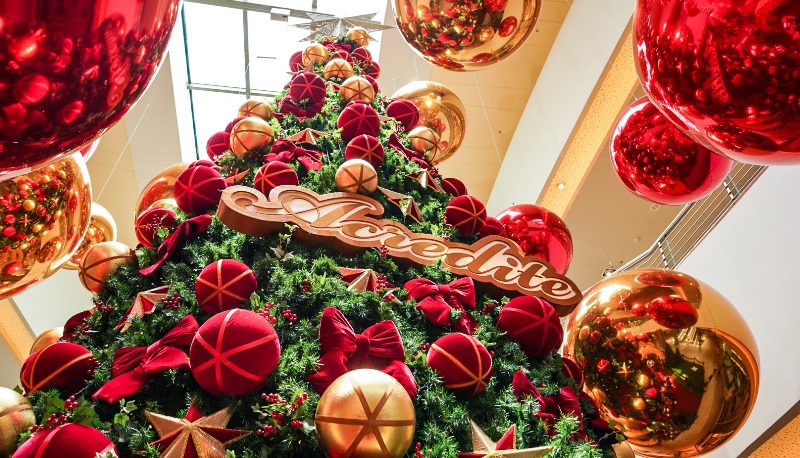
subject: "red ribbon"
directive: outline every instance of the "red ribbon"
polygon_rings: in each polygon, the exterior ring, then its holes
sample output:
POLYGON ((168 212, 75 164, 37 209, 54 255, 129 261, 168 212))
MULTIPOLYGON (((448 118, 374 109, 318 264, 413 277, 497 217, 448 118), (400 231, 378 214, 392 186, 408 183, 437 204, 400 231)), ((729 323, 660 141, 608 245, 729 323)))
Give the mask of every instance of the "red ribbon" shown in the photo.
POLYGON ((322 355, 318 363, 321 367, 317 373, 310 375, 307 379, 321 395, 333 381, 350 370, 367 368, 379 370, 395 378, 413 398, 417 392, 417 384, 409 368, 405 363, 405 353, 400 335, 393 321, 384 320, 364 330, 363 334, 357 334, 342 313, 337 308, 325 308, 320 322, 319 337, 322 355))
POLYGON ((335 43, 329 40, 324 40, 320 43, 324 46, 329 50, 343 50, 351 53, 352 48, 350 44, 344 43, 335 43))
POLYGON ((273 114, 279 121, 283 121, 284 115, 292 114, 301 122, 309 118, 313 117, 320 112, 323 106, 323 101, 305 108, 302 108, 296 104, 287 94, 283 99, 280 100, 280 107, 277 113, 273 114))
POLYGON ((109 403, 116 403, 121 399, 134 395, 144 388, 154 375, 173 369, 189 370, 189 358, 179 347, 189 347, 198 329, 198 323, 192 315, 187 315, 178 324, 161 339, 146 347, 128 347, 118 349, 115 353, 112 368, 112 378, 93 394, 93 400, 102 400, 109 403))
POLYGON ((453 325, 454 331, 470 334, 478 327, 477 323, 467 310, 475 310, 476 301, 474 284, 472 278, 464 277, 445 285, 439 285, 427 279, 414 279, 407 282, 404 287, 408 292, 408 297, 418 301, 417 309, 421 311, 431 323, 442 326, 451 326, 451 309, 463 311, 453 325))
POLYGON ((213 218, 211 215, 199 215, 183 222, 179 224, 175 231, 166 237, 158 249, 158 253, 160 257, 154 264, 139 271, 141 275, 148 276, 152 274, 162 266, 172 255, 183 247, 185 243, 194 238, 206 230, 211 223, 213 218))
POLYGON ((521 401, 528 397, 533 397, 538 403, 540 407, 539 411, 536 415, 544 421, 548 429, 548 433, 552 435, 555 434, 554 426, 557 420, 564 414, 570 414, 575 415, 579 420, 580 430, 582 433, 582 413, 578 399, 573 387, 569 386, 562 387, 559 393, 543 397, 539 391, 522 371, 516 371, 513 376, 512 385, 513 394, 521 401))
POLYGON ((286 163, 298 161, 308 170, 312 170, 316 171, 321 169, 322 165, 321 158, 323 153, 318 151, 305 149, 297 146, 291 141, 286 139, 280 139, 275 141, 271 148, 270 153, 264 156, 265 161, 278 161, 286 163))
POLYGON ((422 167, 426 169, 430 168, 430 165, 424 159, 424 155, 414 150, 407 148, 403 145, 399 136, 393 132, 388 138, 387 145, 397 151, 409 160, 418 159, 414 161, 422 167))

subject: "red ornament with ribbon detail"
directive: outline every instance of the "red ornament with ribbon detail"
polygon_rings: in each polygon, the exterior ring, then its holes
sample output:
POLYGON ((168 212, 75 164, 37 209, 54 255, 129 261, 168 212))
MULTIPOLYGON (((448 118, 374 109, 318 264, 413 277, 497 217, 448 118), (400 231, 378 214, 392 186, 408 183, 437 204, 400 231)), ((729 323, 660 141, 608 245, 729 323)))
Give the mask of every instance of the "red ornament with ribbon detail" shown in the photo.
POLYGON ((260 168, 256 174, 254 180, 254 188, 267 196, 271 190, 278 186, 285 185, 299 185, 298 175, 291 166, 286 163, 278 161, 271 161, 260 168))
POLYGON ((419 110, 415 104, 409 100, 401 99, 391 101, 386 109, 386 114, 399 122, 403 127, 406 132, 409 132, 418 125, 420 117, 419 110))
POLYGON ((484 226, 479 230, 480 237, 486 237, 491 235, 495 235, 505 237, 506 235, 505 228, 496 218, 487 216, 484 226))
POLYGON ((279 361, 281 350, 276 332, 263 316, 250 310, 234 309, 213 316, 201 326, 192 342, 189 355, 192 373, 195 379, 202 388, 212 394, 219 396, 241 396, 260 389, 277 366, 279 361))
POLYGON ((543 207, 529 204, 523 204, 510 207, 496 216, 506 229, 506 236, 519 244, 522 250, 526 255, 538 257, 550 263, 559 274, 564 275, 567 271, 572 258, 573 245, 570 232, 563 220, 557 215, 543 207))
POLYGON ((306 106, 318 104, 324 100, 326 95, 326 88, 325 81, 319 76, 311 72, 304 71, 297 74, 291 81, 289 88, 289 95, 294 102, 301 106, 306 106))
POLYGON ((196 237, 207 229, 214 218, 210 215, 200 215, 180 223, 173 233, 166 237, 159 247, 157 252, 159 259, 152 265, 148 267, 140 269, 140 274, 146 276, 150 275, 159 269, 172 255, 183 247, 186 242, 196 237))
POLYGON ((454 333, 443 336, 432 344, 427 356, 427 364, 443 378, 445 387, 463 395, 472 396, 479 394, 485 390, 490 380, 492 369, 492 358, 485 346, 473 336, 461 333, 454 333))
POLYGON ((72 394, 76 393, 85 387, 87 381, 91 379, 97 363, 90 351, 81 345, 65 342, 57 342, 30 355, 23 364, 20 373, 20 383, 24 389, 26 395, 51 387, 56 387, 66 394, 72 394))
POLYGON ((218 171, 213 168, 205 166, 187 167, 176 179, 173 189, 173 193, 178 206, 183 211, 187 213, 202 213, 217 206, 220 198, 227 185, 225 180, 218 171))
POLYGON ((170 229, 175 226, 177 215, 173 210, 163 207, 153 207, 142 212, 136 220, 135 227, 135 232, 138 242, 149 248, 155 248, 155 239, 157 234, 157 230, 161 228, 166 228, 170 229))
POLYGON ((385 320, 367 328, 362 334, 356 334, 349 322, 337 308, 325 308, 320 323, 319 335, 320 345, 322 355, 318 363, 320 370, 306 378, 321 395, 331 383, 346 372, 357 369, 373 369, 381 371, 395 378, 406 390, 411 397, 417 396, 417 383, 405 361, 405 355, 401 337, 393 321, 385 320))
POLYGON ((341 135, 343 140, 348 142, 357 136, 364 134, 376 137, 379 133, 380 122, 377 114, 373 108, 368 104, 357 101, 349 103, 340 114, 337 121, 337 127, 342 129, 341 135))
POLYGON ((107 457, 110 452, 116 458, 117 452, 114 444, 107 436, 97 429, 87 425, 75 423, 67 423, 56 427, 41 429, 19 447, 13 455, 13 458, 87 458, 107 457))
POLYGON ((463 195, 453 199, 448 205, 445 210, 444 216, 447 223, 455 227, 461 236, 469 236, 477 234, 485 224, 486 216, 486 210, 484 205, 480 200, 475 197, 467 195, 463 195))
POLYGON ((498 329, 507 333, 507 337, 511 340, 519 343, 524 352, 531 358, 542 358, 560 347, 563 340, 563 329, 558 315, 553 306, 541 298, 526 296, 519 296, 512 299, 501 309, 497 324, 498 329))
POLYGON ((359 135, 352 139, 347 145, 345 149, 345 156, 346 160, 355 159, 361 159, 368 162, 377 169, 383 164, 385 157, 384 149, 379 140, 373 136, 364 134, 365 135, 359 135))
POLYGON ((475 309, 476 301, 474 283, 471 277, 463 277, 445 285, 439 285, 430 280, 421 278, 414 279, 405 283, 404 287, 408 292, 408 297, 418 301, 417 309, 421 311, 432 324, 443 326, 452 326, 455 331, 468 334, 472 334, 478 325, 469 312, 475 309), (461 314, 455 323, 451 323, 451 309, 462 310, 461 314))
POLYGON ((155 375, 174 369, 189 370, 189 359, 182 349, 189 346, 198 328, 197 322, 192 315, 188 315, 163 337, 147 347, 124 347, 116 350, 112 367, 112 378, 92 395, 92 400, 100 400, 113 404, 124 398, 129 398, 145 388, 155 375))
POLYGON ((462 181, 456 178, 446 178, 441 181, 441 186, 444 192, 454 197, 458 197, 463 195, 467 195, 468 193, 466 186, 462 181))
POLYGON ((195 295, 201 308, 208 313, 212 314, 239 307, 245 301, 249 299, 251 294, 257 290, 257 281, 254 273, 245 263, 231 259, 221 259, 206 266, 199 274, 195 284, 195 295))
POLYGON ((305 68, 303 64, 302 57, 302 51, 297 51, 290 56, 289 67, 291 72, 297 72, 302 70, 305 68))
POLYGON ((535 399, 539 405, 539 410, 536 415, 543 421, 548 429, 548 434, 555 434, 554 426, 556 422, 562 415, 569 414, 575 416, 579 419, 579 430, 582 431, 582 420, 583 416, 578 398, 572 386, 563 386, 558 393, 547 396, 542 396, 538 389, 534 386, 526 375, 521 371, 515 371, 512 381, 512 391, 514 395, 518 400, 522 401, 529 397, 535 399))
POLYGON ((270 153, 264 156, 264 160, 268 162, 277 161, 287 163, 297 161, 301 163, 308 171, 312 170, 316 171, 322 169, 322 152, 319 151, 306 149, 296 146, 292 141, 284 139, 280 139, 275 141, 270 150, 270 153))
POLYGON ((206 144, 206 151, 208 156, 211 160, 216 162, 222 155, 230 149, 230 132, 216 132, 210 136, 206 144))
POLYGON ((363 73, 377 79, 380 75, 381 70, 380 66, 377 62, 373 60, 369 66, 364 69, 363 68, 363 73))
POLYGON ((352 59, 360 64, 362 68, 368 67, 372 62, 372 56, 370 52, 367 48, 362 47, 358 47, 350 53, 352 59))

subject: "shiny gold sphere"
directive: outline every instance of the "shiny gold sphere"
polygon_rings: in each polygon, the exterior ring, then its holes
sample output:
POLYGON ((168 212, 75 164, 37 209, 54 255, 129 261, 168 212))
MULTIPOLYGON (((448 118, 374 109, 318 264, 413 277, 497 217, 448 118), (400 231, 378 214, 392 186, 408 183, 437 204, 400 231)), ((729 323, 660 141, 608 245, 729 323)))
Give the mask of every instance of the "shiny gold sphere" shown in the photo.
POLYGON ((418 126, 411 130, 408 135, 409 140, 412 148, 416 151, 427 155, 437 149, 439 144, 440 138, 438 134, 431 128, 424 126, 418 126))
POLYGON ((329 52, 327 48, 321 44, 317 43, 313 43, 307 47, 302 51, 302 62, 304 67, 308 66, 311 62, 324 62, 328 58, 329 52))
POLYGON ((440 137, 439 148, 432 151, 429 161, 435 165, 451 157, 462 144, 466 129, 466 111, 463 104, 456 94, 442 84, 431 81, 416 81, 403 86, 394 93, 390 98, 408 100, 416 105, 420 113, 419 125, 429 127, 437 131, 440 137))
POLYGON ((124 264, 136 267, 137 263, 137 259, 133 250, 126 245, 122 243, 114 241, 107 241, 94 246, 85 255, 79 267, 79 279, 85 288, 95 294, 99 293, 105 285, 107 278, 115 272, 119 266, 124 264))
POLYGON ((230 146, 233 153, 240 157, 248 156, 269 145, 274 140, 274 133, 270 125, 263 119, 256 117, 246 117, 237 122, 232 129, 230 136, 230 146))
POLYGON ((0 456, 6 457, 11 455, 17 447, 17 442, 20 434, 36 424, 35 417, 30 404, 27 399, 15 391, 4 387, 0 387, 0 456))
POLYGON ((135 207, 134 218, 134 223, 144 211, 154 206, 159 202, 169 202, 177 208, 174 198, 173 189, 175 182, 180 173, 187 169, 190 163, 186 162, 182 162, 170 166, 162 170, 151 179, 144 187, 139 196, 135 207))
POLYGON ((81 244, 74 254, 68 261, 64 263, 63 267, 72 270, 77 270, 80 263, 86 252, 93 246, 102 242, 116 240, 117 234, 117 228, 113 217, 109 211, 96 202, 92 202, 89 226, 81 244))
POLYGON ((239 107, 238 114, 239 117, 257 117, 266 120, 272 119, 272 109, 270 104, 270 100, 262 97, 252 97, 239 107))
POLYGON ((370 195, 376 191, 378 184, 378 176, 376 171, 370 163, 361 159, 350 159, 341 164, 334 175, 338 191, 370 195))
POLYGON ((356 47, 367 47, 370 42, 370 37, 366 29, 359 27, 353 27, 346 32, 346 38, 356 43, 356 47))
POLYGON ((63 327, 56 327, 45 331, 38 336, 35 340, 30 350, 29 354, 33 354, 33 353, 49 346, 59 341, 63 337, 64 329, 63 327))
POLYGON ((619 425, 637 455, 648 457, 688 457, 706 454, 722 445, 736 433, 748 418, 756 399, 759 381, 758 356, 755 340, 741 315, 722 295, 707 285, 685 274, 664 270, 635 270, 620 272, 599 282, 586 291, 583 300, 570 319, 564 354, 579 363, 584 372, 586 392, 598 403, 600 416, 619 425), (590 338, 581 339, 585 327, 590 329, 590 338), (617 337, 619 330, 628 331, 622 339, 617 337))
POLYGON ((626 441, 612 445, 612 449, 614 453, 616 458, 636 458, 634 453, 627 441, 626 441))
POLYGON ((371 104, 376 94, 374 88, 370 82, 361 76, 352 76, 345 80, 342 84, 339 90, 340 97, 347 103, 354 100, 361 100, 371 104))
POLYGON ((323 71, 323 75, 325 79, 337 78, 342 79, 346 79, 351 77, 355 74, 352 65, 347 60, 340 58, 334 58, 327 62, 323 71))
POLYGON ((382 372, 371 369, 358 369, 346 373, 335 380, 326 390, 320 398, 315 417, 316 431, 321 446, 331 457, 355 456, 363 458, 394 458, 404 456, 412 441, 415 428, 415 412, 410 396, 396 379, 382 372))
POLYGON ((480 70, 503 60, 520 48, 534 28, 541 8, 541 0, 486 0, 474 7, 474 2, 459 0, 432 3, 427 0, 393 0, 394 15, 399 30, 406 41, 416 52, 433 64, 449 70, 457 71, 480 70))
POLYGON ((0 207, 0 298, 9 297, 21 292, 41 280, 50 276, 63 266, 80 246, 89 225, 89 212, 91 201, 91 187, 84 160, 80 152, 75 152, 52 163, 6 180, 0 180, 0 193, 10 204, 0 207))

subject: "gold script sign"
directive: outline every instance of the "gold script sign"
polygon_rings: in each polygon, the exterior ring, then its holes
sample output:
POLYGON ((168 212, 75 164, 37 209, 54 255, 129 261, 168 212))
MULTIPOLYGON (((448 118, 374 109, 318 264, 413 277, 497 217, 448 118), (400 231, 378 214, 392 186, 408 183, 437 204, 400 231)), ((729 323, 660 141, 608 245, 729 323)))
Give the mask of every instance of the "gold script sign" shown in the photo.
POLYGON ((421 265, 432 265, 441 259, 443 267, 455 274, 470 277, 479 282, 493 285, 506 293, 517 293, 544 298, 554 305, 560 316, 567 316, 581 300, 581 293, 571 280, 558 274, 550 264, 539 258, 525 255, 514 241, 498 236, 485 237, 471 245, 452 242, 430 234, 414 233, 398 222, 378 218, 384 213, 383 206, 374 199, 357 194, 338 192, 321 195, 299 186, 278 186, 270 192, 269 199, 255 189, 243 186, 231 186, 223 192, 217 214, 222 223, 235 230, 253 236, 266 236, 282 229, 286 223, 298 225, 301 234, 342 250, 386 247, 390 256, 407 259, 421 265))

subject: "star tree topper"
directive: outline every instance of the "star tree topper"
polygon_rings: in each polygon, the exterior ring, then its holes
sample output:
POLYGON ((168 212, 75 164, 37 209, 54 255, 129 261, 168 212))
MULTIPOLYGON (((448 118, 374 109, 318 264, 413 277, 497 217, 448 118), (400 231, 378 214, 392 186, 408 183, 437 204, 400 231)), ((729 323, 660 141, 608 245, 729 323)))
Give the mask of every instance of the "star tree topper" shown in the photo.
POLYGON ((330 14, 312 13, 305 13, 312 21, 308 23, 294 24, 291 26, 311 31, 312 33, 299 41, 314 41, 318 38, 343 35, 350 29, 356 27, 362 27, 368 32, 374 32, 389 29, 394 27, 384 25, 371 19, 378 13, 372 13, 340 18, 330 14))
POLYGON ((513 424, 509 429, 495 444, 474 421, 470 420, 470 424, 472 432, 473 446, 473 452, 463 452, 458 454, 459 458, 513 457, 520 458, 536 458, 544 456, 552 450, 550 446, 543 447, 520 449, 515 449, 516 435, 516 428, 513 424))
POLYGON ((162 458, 220 458, 226 456, 225 445, 232 443, 250 434, 249 431, 225 429, 232 415, 230 408, 226 408, 204 417, 198 408, 192 405, 183 419, 146 411, 145 415, 155 428, 161 439, 150 444, 159 448, 162 458))

